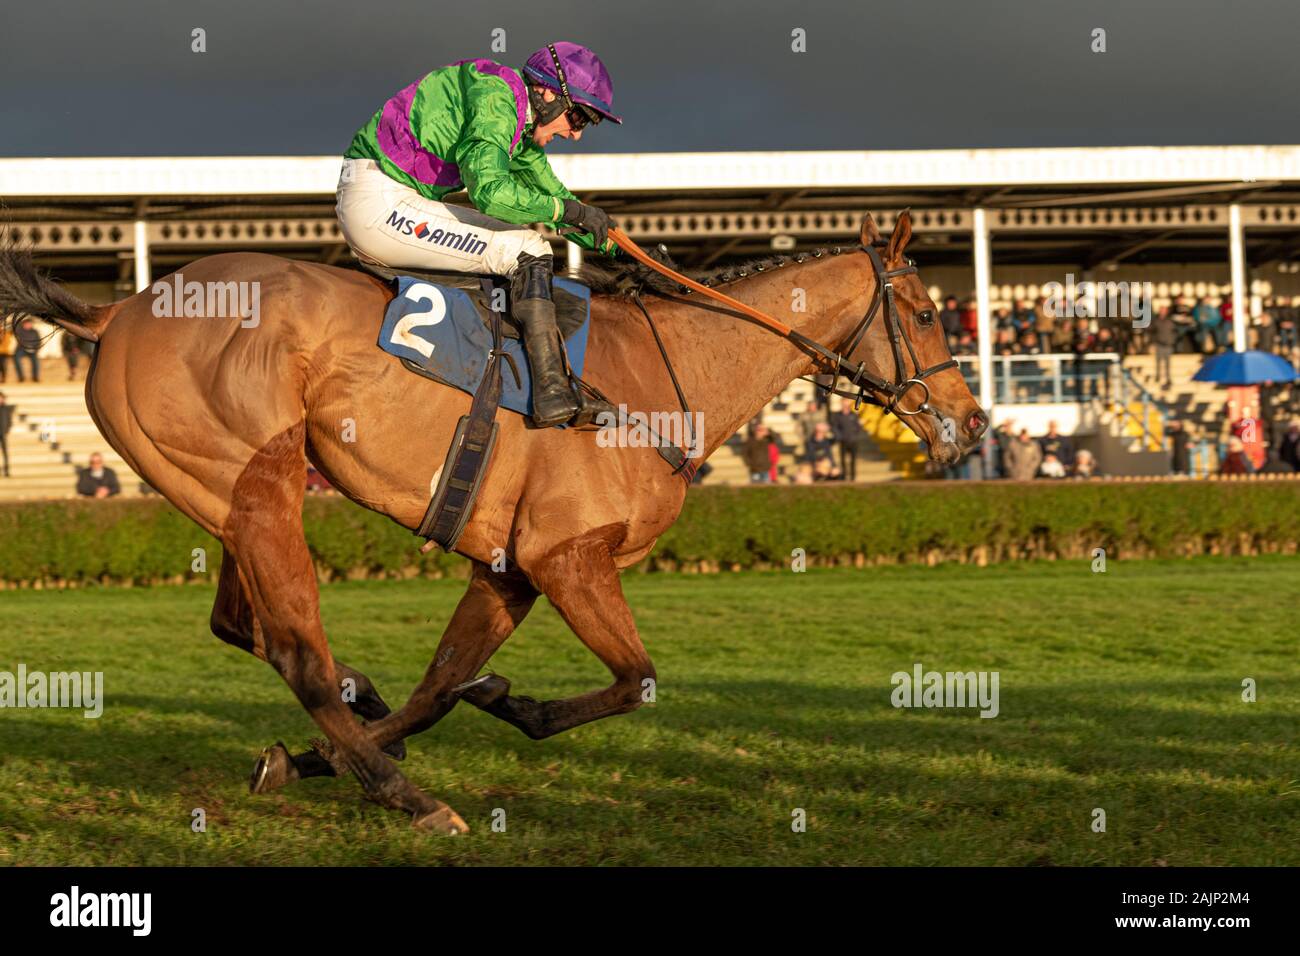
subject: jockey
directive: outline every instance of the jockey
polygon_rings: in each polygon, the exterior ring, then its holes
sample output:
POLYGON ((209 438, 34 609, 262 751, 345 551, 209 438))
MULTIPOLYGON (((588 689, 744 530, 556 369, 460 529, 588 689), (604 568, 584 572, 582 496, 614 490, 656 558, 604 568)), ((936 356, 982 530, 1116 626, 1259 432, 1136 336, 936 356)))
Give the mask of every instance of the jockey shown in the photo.
POLYGON ((616 248, 607 235, 613 222, 601 208, 581 203, 557 178, 542 151, 555 136, 579 141, 584 128, 605 119, 622 123, 611 111, 612 85, 606 68, 593 52, 575 43, 556 42, 530 56, 521 72, 485 59, 461 61, 435 70, 392 97, 355 136, 347 149, 337 194, 337 212, 344 237, 360 261, 389 267, 501 275, 512 278, 513 314, 524 326, 524 342, 532 372, 533 421, 541 427, 569 421, 581 404, 567 376, 551 291, 553 256, 548 242, 528 225, 539 222, 576 227, 566 238, 585 248, 613 255, 616 248), (465 188, 473 209, 441 203, 443 196, 465 188))

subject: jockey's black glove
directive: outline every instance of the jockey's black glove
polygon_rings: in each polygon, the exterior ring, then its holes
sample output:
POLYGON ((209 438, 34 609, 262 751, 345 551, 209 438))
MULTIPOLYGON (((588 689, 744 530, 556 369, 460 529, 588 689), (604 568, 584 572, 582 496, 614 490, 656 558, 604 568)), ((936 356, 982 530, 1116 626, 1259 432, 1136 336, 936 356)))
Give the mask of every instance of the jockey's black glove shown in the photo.
POLYGON ((599 207, 585 204, 573 199, 564 199, 563 222, 580 228, 593 236, 597 250, 603 249, 608 241, 608 231, 615 225, 606 212, 599 207))

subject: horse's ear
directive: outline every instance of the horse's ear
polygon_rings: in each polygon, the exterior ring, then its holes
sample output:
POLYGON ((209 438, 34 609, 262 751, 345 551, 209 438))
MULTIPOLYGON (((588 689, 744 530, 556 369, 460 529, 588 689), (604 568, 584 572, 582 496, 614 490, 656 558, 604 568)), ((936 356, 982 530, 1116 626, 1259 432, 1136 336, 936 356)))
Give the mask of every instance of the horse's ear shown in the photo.
POLYGON ((880 242, 882 238, 882 234, 872 216, 868 213, 864 218, 860 234, 860 241, 863 246, 871 246, 880 242))
POLYGON ((910 216, 910 207, 898 213, 885 258, 889 262, 901 257, 912 235, 910 216))

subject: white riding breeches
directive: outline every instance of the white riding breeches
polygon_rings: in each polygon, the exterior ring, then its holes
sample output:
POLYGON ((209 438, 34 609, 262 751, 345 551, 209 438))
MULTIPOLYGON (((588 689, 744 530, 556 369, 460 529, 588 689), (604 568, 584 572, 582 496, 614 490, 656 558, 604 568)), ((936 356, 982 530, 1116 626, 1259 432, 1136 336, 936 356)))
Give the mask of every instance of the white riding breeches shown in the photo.
POLYGON ((475 210, 427 199, 409 187, 387 176, 373 160, 345 159, 338 187, 336 211, 345 239, 359 259, 395 269, 407 268, 510 276, 514 273, 520 253, 548 258, 552 253, 550 245, 538 232, 523 226, 504 223, 475 210))

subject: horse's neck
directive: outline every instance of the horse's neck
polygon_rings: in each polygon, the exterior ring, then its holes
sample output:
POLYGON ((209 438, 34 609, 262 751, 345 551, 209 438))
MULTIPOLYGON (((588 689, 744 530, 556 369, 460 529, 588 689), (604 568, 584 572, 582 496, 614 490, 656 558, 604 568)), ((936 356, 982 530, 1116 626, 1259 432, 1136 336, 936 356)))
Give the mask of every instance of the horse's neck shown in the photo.
MULTIPOLYGON (((808 353, 755 322, 689 305, 671 303, 671 309, 662 309, 665 344, 692 410, 702 413, 705 457, 717 448, 799 376, 813 371, 814 363, 808 353)), ((726 294, 769 315, 829 348, 840 344, 863 316, 873 287, 869 268, 847 256, 775 270, 727 287, 726 294), (807 311, 794 311, 796 290, 801 290, 807 311)), ((712 303, 696 293, 691 302, 712 303)), ((660 314, 652 298, 646 305, 660 314)))

